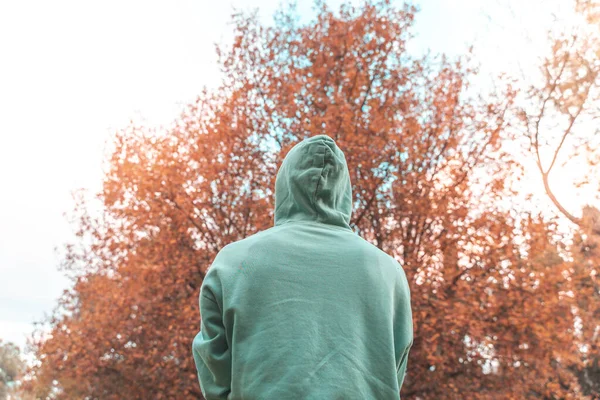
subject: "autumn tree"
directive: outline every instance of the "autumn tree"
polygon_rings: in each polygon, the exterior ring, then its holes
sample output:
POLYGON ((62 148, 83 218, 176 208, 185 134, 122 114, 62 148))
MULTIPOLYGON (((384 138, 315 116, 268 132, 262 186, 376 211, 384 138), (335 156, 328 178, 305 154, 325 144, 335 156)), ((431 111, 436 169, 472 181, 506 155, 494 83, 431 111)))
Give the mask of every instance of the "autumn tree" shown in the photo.
POLYGON ((575 310, 578 320, 578 331, 575 339, 579 346, 578 353, 583 360, 582 369, 577 372, 585 393, 600 398, 600 302, 600 283, 597 270, 600 265, 600 210, 593 206, 593 197, 580 211, 574 210, 563 202, 555 189, 565 183, 553 181, 551 172, 576 162, 580 164, 578 180, 569 183, 571 187, 591 187, 596 200, 600 200, 600 130, 597 125, 600 118, 600 3, 596 0, 573 0, 566 3, 572 7, 570 18, 557 19, 555 26, 548 32, 548 50, 540 63, 540 79, 527 84, 523 104, 519 111, 529 143, 529 147, 539 171, 547 195, 558 212, 573 224, 574 230, 574 244, 567 249, 574 260, 566 272, 575 281, 574 293, 577 303, 575 310))
MULTIPOLYGON (((561 203, 552 188, 550 175, 563 155, 563 166, 574 159, 581 158, 587 162, 586 167, 581 169, 581 175, 576 183, 579 186, 590 184, 596 186, 599 194, 600 188, 597 178, 600 171, 598 167, 600 163, 600 130, 597 123, 600 117, 600 3, 592 0, 571 0, 575 12, 570 22, 564 22, 548 32, 549 51, 541 61, 539 80, 529 79, 535 83, 528 85, 526 93, 526 104, 520 109, 520 115, 525 123, 525 130, 548 196, 559 211, 572 222, 582 226, 583 220, 561 203)), ((594 229, 594 233, 600 235, 600 230, 594 229)))
POLYGON ((201 398, 190 348, 192 338, 198 328, 198 291, 208 267, 222 246, 273 226, 273 189, 277 169, 288 150, 298 141, 317 134, 329 134, 345 152, 353 185, 354 206, 351 224, 358 234, 394 256, 402 264, 410 281, 415 321, 415 338, 402 397, 408 399, 583 398, 575 372, 578 365, 569 292, 573 284, 562 272, 565 266, 550 225, 536 217, 498 206, 500 199, 510 196, 512 161, 502 150, 503 142, 510 139, 504 126, 515 94, 509 85, 486 97, 472 95, 468 84, 477 70, 469 57, 415 56, 406 51, 416 11, 411 5, 396 6, 387 1, 364 1, 359 7, 346 3, 335 13, 324 2, 316 2, 316 16, 309 23, 300 23, 292 3, 279 9, 271 26, 261 24, 255 12, 232 15, 235 36, 231 46, 216 46, 224 79, 217 91, 205 91, 164 131, 133 125, 117 132, 107 158, 108 167, 102 191, 89 198, 82 193, 72 214, 77 240, 66 245, 62 267, 74 280, 49 323, 51 336, 35 343, 40 365, 31 370, 33 387, 56 386, 56 398, 201 398))

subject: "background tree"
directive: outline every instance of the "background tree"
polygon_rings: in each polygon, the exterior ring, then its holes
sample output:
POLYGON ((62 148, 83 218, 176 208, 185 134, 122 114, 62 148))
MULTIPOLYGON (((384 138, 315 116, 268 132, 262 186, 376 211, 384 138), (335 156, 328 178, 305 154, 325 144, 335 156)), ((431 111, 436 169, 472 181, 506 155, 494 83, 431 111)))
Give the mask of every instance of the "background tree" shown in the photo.
POLYGON ((397 7, 386 1, 365 1, 358 7, 343 3, 337 14, 318 1, 314 20, 300 25, 292 3, 278 10, 273 27, 261 25, 254 13, 233 15, 235 37, 231 47, 216 47, 225 81, 215 92, 204 91, 167 130, 159 132, 142 126, 130 126, 115 135, 102 191, 89 200, 80 192, 73 216, 78 242, 67 244, 62 267, 74 280, 49 323, 52 337, 33 342, 40 364, 31 370, 33 389, 55 388, 53 398, 201 398, 190 349, 191 341, 198 328, 198 291, 207 268, 223 245, 273 226, 273 189, 277 169, 288 150, 299 141, 322 132, 333 137, 345 152, 353 184, 354 208, 351 224, 357 233, 398 259, 410 280, 415 321, 415 339, 402 398, 411 399, 583 398, 576 372, 581 364, 575 339, 572 290, 575 276, 562 273, 571 266, 561 257, 553 226, 534 216, 500 207, 499 200, 510 196, 513 160, 502 151, 502 144, 511 138, 505 128, 515 92, 508 86, 485 98, 469 94, 469 81, 477 71, 470 58, 416 57, 406 51, 416 10, 408 5, 397 7), (95 203, 101 211, 94 215, 95 203))
POLYGON ((564 160, 562 166, 579 161, 581 175, 576 183, 578 187, 591 186, 595 189, 596 199, 600 199, 600 129, 598 123, 600 116, 600 3, 596 0, 572 0, 573 17, 556 25, 548 34, 549 51, 540 63, 541 81, 528 85, 525 98, 525 105, 520 111, 532 152, 543 182, 546 193, 558 211, 575 225, 575 242, 569 249, 574 262, 567 272, 574 277, 575 286, 576 310, 579 330, 576 340, 580 347, 578 351, 584 362, 578 375, 586 393, 600 399, 600 304, 600 284, 597 270, 600 265, 600 254, 597 249, 600 242, 600 211, 590 203, 578 213, 561 202, 552 186, 550 173, 559 166, 560 160, 564 160))
MULTIPOLYGON (((600 3, 592 0, 572 0, 573 6, 576 12, 572 21, 565 23, 563 29, 554 29, 548 32, 550 51, 543 59, 540 67, 542 79, 537 83, 529 85, 527 93, 527 105, 521 111, 530 145, 543 180, 546 193, 560 212, 576 225, 584 225, 582 217, 577 217, 560 202, 551 187, 550 174, 565 151, 571 149, 563 165, 579 157, 584 158, 587 162, 586 168, 582 168, 582 178, 577 182, 578 186, 589 184, 596 186, 600 194, 600 183, 598 182, 600 158, 600 129, 597 124, 600 117, 600 29, 600 3), (548 157, 544 160, 543 153, 547 153, 548 157)), ((600 236, 600 227, 592 227, 593 233, 600 236)))
POLYGON ((5 342, 0 339, 0 400, 8 399, 9 394, 12 392, 17 384, 17 378, 25 371, 25 364, 21 358, 21 353, 19 347, 10 342, 5 342))

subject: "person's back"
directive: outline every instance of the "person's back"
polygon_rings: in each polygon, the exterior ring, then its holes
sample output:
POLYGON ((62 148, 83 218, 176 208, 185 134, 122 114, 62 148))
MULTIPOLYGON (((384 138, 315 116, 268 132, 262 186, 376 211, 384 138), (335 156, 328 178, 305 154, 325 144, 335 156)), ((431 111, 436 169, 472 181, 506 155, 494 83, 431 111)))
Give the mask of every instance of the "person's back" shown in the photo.
POLYGON ((409 287, 403 270, 396 260, 354 233, 349 225, 352 206, 351 186, 344 155, 332 139, 324 135, 316 135, 298 144, 287 155, 277 176, 275 196, 275 226, 222 248, 207 273, 200 292, 201 329, 193 342, 193 353, 202 392, 207 399, 399 399, 413 337, 409 287))

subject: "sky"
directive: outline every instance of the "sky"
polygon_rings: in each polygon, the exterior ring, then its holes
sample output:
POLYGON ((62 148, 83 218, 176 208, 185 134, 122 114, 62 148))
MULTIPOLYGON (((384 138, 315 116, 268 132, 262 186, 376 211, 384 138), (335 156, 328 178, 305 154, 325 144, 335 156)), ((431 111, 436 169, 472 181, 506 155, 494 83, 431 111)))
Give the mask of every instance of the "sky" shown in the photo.
MULTIPOLYGON (((214 46, 214 42, 227 42, 232 34, 229 19, 234 6, 243 9, 258 7, 261 18, 268 24, 279 2, 274 0, 238 1, 175 0, 155 1, 109 0, 101 2, 23 0, 0 3, 0 338, 23 346, 35 322, 50 313, 69 282, 58 270, 60 255, 56 250, 74 239, 72 229, 64 213, 73 209, 72 191, 83 187, 93 192, 100 191, 105 143, 114 131, 124 127, 132 120, 154 126, 167 125, 177 116, 183 105, 193 100, 203 87, 217 87, 220 77, 214 46)), ((461 54, 472 42, 482 63, 481 83, 503 70, 528 71, 549 18, 549 11, 558 1, 528 0, 429 0, 421 2, 413 32, 417 35, 409 49, 419 54, 427 49, 452 55, 461 54), (522 26, 532 27, 530 40, 524 40, 522 26)), ((306 1, 297 7, 302 16, 310 18, 312 2, 306 1)), ((569 172, 557 171, 557 180, 570 180, 569 172)), ((569 205, 578 206, 579 197, 563 198, 569 205)), ((340 4, 339 0, 327 1, 334 9, 340 4)))

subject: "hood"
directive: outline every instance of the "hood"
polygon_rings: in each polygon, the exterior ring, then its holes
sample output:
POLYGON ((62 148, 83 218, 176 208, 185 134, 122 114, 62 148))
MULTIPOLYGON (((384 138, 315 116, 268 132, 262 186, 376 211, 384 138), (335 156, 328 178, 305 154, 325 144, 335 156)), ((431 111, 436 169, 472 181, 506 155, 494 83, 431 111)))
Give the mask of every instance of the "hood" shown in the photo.
POLYGON ((351 230, 350 221, 352 210, 352 191, 349 172, 344 154, 332 138, 326 135, 316 135, 296 144, 288 153, 284 159, 278 171, 275 186, 275 202, 274 225, 279 225, 294 221, 312 221, 337 226, 351 230))

